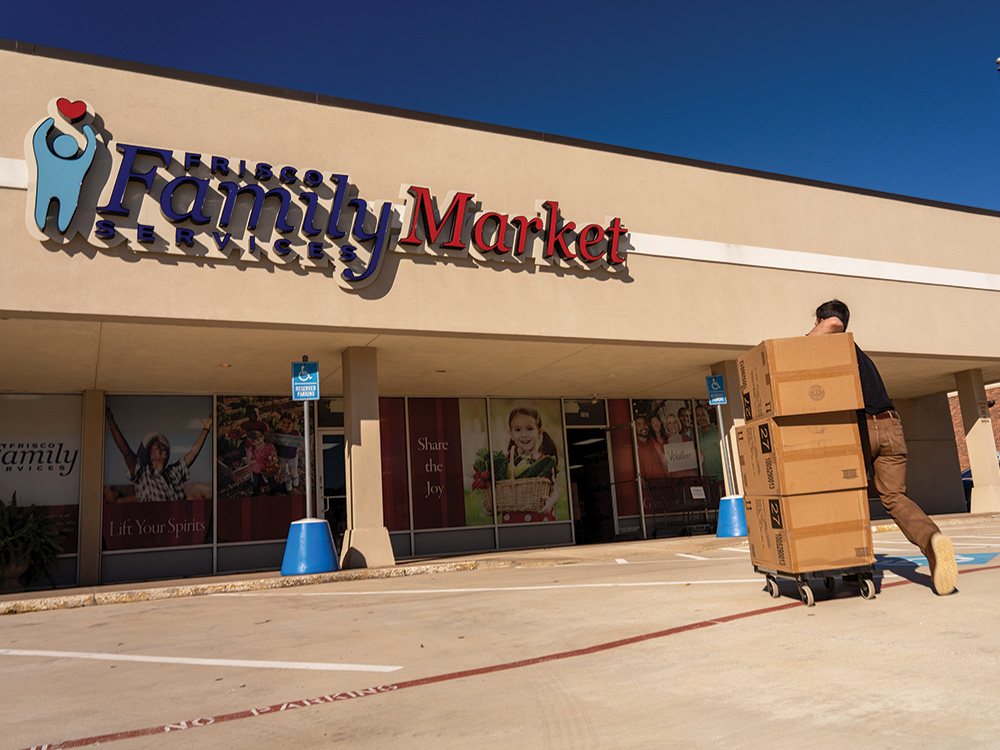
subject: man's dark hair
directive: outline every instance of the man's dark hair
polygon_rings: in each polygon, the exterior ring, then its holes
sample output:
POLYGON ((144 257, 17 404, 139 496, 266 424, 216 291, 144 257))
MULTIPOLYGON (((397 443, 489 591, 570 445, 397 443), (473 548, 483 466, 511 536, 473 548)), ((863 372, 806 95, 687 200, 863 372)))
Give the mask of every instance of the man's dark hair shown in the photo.
POLYGON ((838 318, 843 324, 845 332, 847 330, 850 314, 847 305, 839 300, 835 299, 824 303, 817 308, 815 315, 817 319, 821 321, 830 318, 838 318))

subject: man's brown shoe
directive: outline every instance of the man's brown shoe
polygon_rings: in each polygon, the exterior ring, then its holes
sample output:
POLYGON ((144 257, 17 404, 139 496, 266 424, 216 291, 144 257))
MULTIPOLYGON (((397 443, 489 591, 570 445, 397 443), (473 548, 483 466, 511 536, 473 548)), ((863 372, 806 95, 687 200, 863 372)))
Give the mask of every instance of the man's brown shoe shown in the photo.
POLYGON ((931 539, 931 552, 927 555, 929 564, 932 581, 935 590, 938 595, 947 595, 953 591, 957 582, 958 572, 951 540, 941 532, 936 532, 931 539))

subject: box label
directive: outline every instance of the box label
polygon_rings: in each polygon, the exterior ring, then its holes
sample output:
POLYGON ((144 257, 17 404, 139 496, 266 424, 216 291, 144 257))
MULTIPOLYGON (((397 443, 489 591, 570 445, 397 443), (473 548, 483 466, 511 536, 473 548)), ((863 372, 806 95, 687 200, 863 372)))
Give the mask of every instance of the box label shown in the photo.
POLYGON ((766 422, 759 425, 759 429, 760 449, 761 453, 773 453, 773 448, 771 439, 770 424, 766 422))
POLYGON ((772 529, 783 529, 782 515, 781 511, 780 500, 776 499, 769 499, 769 509, 772 529))

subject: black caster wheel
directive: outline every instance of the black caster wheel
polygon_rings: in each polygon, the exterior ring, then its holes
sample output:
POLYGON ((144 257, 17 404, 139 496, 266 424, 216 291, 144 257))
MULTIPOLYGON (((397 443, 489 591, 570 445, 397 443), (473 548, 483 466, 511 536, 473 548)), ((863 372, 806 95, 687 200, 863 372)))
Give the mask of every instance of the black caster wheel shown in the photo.
POLYGON ((827 591, 833 591, 835 587, 835 580, 832 576, 828 576, 823 579, 824 586, 827 591))
POLYGON ((781 594, 777 584, 777 581, 773 578, 767 576, 765 585, 767 591, 772 598, 779 598, 781 594))
POLYGON ((808 607, 814 606, 815 602, 812 590, 806 583, 799 583, 798 588, 800 597, 804 604, 808 607))
POLYGON ((866 599, 875 599, 876 593, 874 583, 871 578, 859 578, 859 584, 862 596, 866 599))

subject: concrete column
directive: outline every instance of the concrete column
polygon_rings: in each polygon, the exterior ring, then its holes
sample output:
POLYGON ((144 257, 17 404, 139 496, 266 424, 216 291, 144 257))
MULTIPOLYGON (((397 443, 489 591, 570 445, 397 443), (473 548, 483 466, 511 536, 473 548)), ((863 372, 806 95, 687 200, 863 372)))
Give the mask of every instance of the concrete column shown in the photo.
POLYGON ((1000 471, 982 372, 979 368, 956 373, 955 377, 974 486, 972 491, 970 512, 975 513, 1000 512, 1000 471))
POLYGON ((377 352, 374 348, 352 347, 345 350, 342 355, 344 403, 347 497, 347 525, 341 555, 341 567, 346 568, 381 567, 394 565, 395 561, 387 529, 384 524, 383 510, 378 389, 377 352))
POLYGON ((966 512, 965 499, 960 480, 960 467, 947 392, 943 392, 913 399, 894 399, 893 403, 901 418, 908 454, 906 477, 907 495, 928 514, 954 514, 966 512))
POLYGON ((100 583, 101 567, 103 488, 103 457, 105 426, 105 403, 103 391, 85 391, 83 395, 83 419, 80 516, 79 523, 79 583, 83 586, 92 586, 100 583))
POLYGON ((736 360, 726 360, 712 365, 711 369, 712 375, 724 375, 727 403, 721 408, 724 425, 720 425, 720 433, 726 435, 727 443, 734 494, 742 496, 743 492, 742 483, 742 476, 739 470, 736 450, 735 427, 745 424, 739 387, 739 377, 738 364, 736 360))

